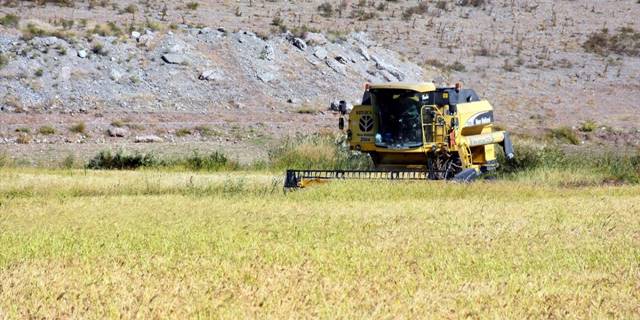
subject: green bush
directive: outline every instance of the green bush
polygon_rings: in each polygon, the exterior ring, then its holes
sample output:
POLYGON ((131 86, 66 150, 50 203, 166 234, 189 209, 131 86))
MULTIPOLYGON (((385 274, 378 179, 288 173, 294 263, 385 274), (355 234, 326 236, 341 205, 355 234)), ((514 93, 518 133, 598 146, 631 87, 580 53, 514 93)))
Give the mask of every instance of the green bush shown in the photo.
POLYGON ((12 14, 6 14, 4 17, 0 18, 0 25, 7 27, 17 28, 19 24, 20 18, 19 16, 12 14))
POLYGON ((192 131, 190 129, 186 128, 182 128, 175 131, 177 132, 175 133, 177 137, 182 137, 193 134, 192 133, 192 131))
POLYGON ((575 133, 571 128, 564 126, 565 127, 554 128, 556 129, 551 129, 550 133, 550 137, 576 145, 580 144, 580 140, 579 139, 575 133))
POLYGON ((101 43, 96 43, 92 46, 91 51, 95 54, 106 56, 108 53, 109 52, 105 49, 103 44, 101 43))
POLYGON ((49 125, 47 125, 40 127, 38 130, 39 133, 43 135, 51 135, 55 133, 55 128, 49 125))
POLYGON ((605 173, 608 179, 614 182, 640 183, 640 152, 633 155, 608 152, 605 153, 600 155, 591 154, 573 158, 568 161, 567 165, 574 167, 584 167, 591 168, 595 171, 605 173))
POLYGON ((595 121, 591 120, 588 120, 581 123, 579 130, 583 132, 592 132, 597 128, 597 124, 595 121))
POLYGON ((199 3, 195 2, 190 2, 186 4, 186 8, 190 10, 195 10, 199 7, 199 3))
MULTIPOLYGON (((515 158, 509 161, 506 160, 503 152, 498 152, 499 169, 501 172, 514 173, 519 171, 544 167, 556 168, 561 166, 565 163, 566 157, 565 153, 556 146, 520 144, 514 144, 514 148, 515 158)), ((497 149, 501 151, 503 149, 499 148, 497 149)))
POLYGON ((6 66, 9 62, 9 58, 5 55, 4 54, 0 54, 0 69, 1 69, 6 66))
POLYGON ((120 170, 127 169, 134 169, 142 167, 149 167, 158 166, 160 163, 153 154, 140 154, 142 153, 129 154, 119 149, 115 154, 108 150, 105 150, 100 152, 86 164, 86 168, 91 169, 116 169, 120 170))
POLYGON ((31 136, 28 134, 24 133, 20 133, 16 139, 16 142, 19 144, 29 144, 31 141, 31 136))
POLYGON ((514 146, 515 158, 508 162, 500 148, 498 154, 499 167, 498 172, 509 175, 517 174, 519 172, 538 169, 557 169, 573 171, 581 169, 595 173, 602 173, 608 180, 615 181, 633 183, 640 183, 640 152, 633 154, 622 154, 610 152, 603 153, 590 151, 579 151, 571 153, 567 153, 561 150, 558 146, 521 143, 516 143, 514 146))
POLYGON ((135 14, 138 10, 138 7, 136 5, 132 4, 131 4, 124 8, 124 9, 121 13, 135 14))
POLYGON ((69 128, 70 131, 76 133, 85 133, 86 129, 86 124, 82 121, 75 124, 69 128))
POLYGON ((216 136, 220 135, 220 133, 214 129, 210 128, 209 126, 203 125, 198 125, 193 128, 194 131, 199 133, 201 136, 206 137, 216 136))
POLYGON ((328 18, 332 16, 334 11, 332 4, 329 2, 325 2, 320 5, 317 8, 320 15, 326 18, 328 18))
POLYGON ((207 155, 203 155, 194 150, 193 154, 185 159, 185 165, 188 169, 198 171, 203 170, 212 171, 216 171, 224 169, 236 169, 238 166, 238 164, 234 162, 229 160, 223 153, 216 151, 211 153, 207 155))
POLYGON ((75 157, 73 154, 69 154, 62 160, 60 164, 61 168, 67 169, 71 169, 74 168, 76 161, 75 157))

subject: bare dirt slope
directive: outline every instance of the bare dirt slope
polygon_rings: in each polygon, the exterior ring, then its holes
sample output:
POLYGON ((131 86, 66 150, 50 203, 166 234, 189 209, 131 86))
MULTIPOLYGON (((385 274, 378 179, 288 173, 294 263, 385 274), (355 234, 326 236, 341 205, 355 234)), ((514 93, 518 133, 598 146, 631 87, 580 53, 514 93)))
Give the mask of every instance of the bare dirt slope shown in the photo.
POLYGON ((55 146, 72 143, 82 149, 90 143, 96 148, 135 141, 137 136, 157 135, 166 144, 200 143, 247 146, 263 147, 265 141, 297 132, 307 133, 334 126, 335 116, 325 111, 330 101, 344 99, 354 103, 359 99, 363 82, 433 80, 441 84, 463 81, 493 103, 500 123, 516 133, 539 134, 548 129, 569 126, 577 130, 588 120, 596 125, 593 133, 578 133, 582 140, 638 146, 637 101, 633 97, 640 94, 640 34, 636 31, 640 7, 637 1, 327 1, 273 1, 142 2, 106 1, 57 1, 39 5, 31 1, 5 2, 0 12, 20 17, 18 22, 4 20, 0 29, 0 46, 5 62, 0 70, 0 142, 6 151, 28 153, 39 145, 55 146), (87 123, 86 133, 68 131, 79 120, 87 123), (44 135, 37 132, 41 126, 54 126, 56 134, 44 135), (106 130, 121 127, 124 137, 110 137, 106 130))

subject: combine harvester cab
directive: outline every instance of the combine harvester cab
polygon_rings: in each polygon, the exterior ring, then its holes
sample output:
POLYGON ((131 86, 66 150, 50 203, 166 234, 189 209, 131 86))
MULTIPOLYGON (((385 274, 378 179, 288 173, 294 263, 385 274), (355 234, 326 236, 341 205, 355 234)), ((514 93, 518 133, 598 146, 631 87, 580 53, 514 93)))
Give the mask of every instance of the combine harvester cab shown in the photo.
POLYGON ((432 83, 387 83, 366 85, 361 105, 357 105, 349 112, 341 105, 340 129, 345 130, 350 149, 370 154, 376 169, 363 171, 337 170, 287 170, 285 188, 303 187, 306 181, 313 181, 333 179, 417 179, 470 181, 497 168, 496 145, 503 149, 508 160, 515 156, 508 132, 494 130, 493 108, 488 101, 480 99, 475 91, 459 86, 438 88, 432 83))

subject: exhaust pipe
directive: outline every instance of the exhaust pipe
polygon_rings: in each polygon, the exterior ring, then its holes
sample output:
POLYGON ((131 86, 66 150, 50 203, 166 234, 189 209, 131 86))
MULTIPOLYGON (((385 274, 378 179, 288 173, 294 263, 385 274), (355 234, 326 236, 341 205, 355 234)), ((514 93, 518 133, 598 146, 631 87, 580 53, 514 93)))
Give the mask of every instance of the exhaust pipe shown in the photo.
POLYGON ((515 156, 513 145, 510 138, 509 133, 505 131, 499 131, 497 132, 489 133, 470 136, 464 137, 467 141, 468 146, 471 147, 490 144, 499 144, 503 149, 507 160, 512 160, 515 156))
POLYGON ((514 149, 509 134, 506 132, 504 132, 504 138, 503 140, 500 144, 503 148, 505 156, 507 160, 513 160, 515 157, 514 149))

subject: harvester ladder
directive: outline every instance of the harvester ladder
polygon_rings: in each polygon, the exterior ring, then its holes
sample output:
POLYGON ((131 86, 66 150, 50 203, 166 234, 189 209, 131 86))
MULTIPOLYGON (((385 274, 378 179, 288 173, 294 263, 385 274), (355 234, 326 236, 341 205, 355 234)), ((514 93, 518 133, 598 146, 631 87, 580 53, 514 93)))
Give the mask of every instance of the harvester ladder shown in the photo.
POLYGON ((435 135, 434 136, 434 142, 437 143, 444 143, 445 141, 446 130, 445 125, 446 125, 443 117, 439 115, 437 115, 433 123, 435 135))

